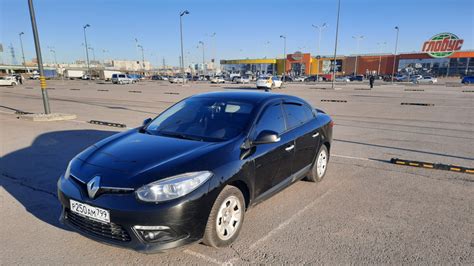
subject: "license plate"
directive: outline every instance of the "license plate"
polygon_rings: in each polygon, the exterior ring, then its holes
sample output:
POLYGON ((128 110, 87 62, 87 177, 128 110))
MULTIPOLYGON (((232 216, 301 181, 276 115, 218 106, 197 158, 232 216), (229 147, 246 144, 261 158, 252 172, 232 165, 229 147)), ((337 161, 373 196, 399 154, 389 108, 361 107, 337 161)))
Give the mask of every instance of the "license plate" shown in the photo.
POLYGON ((70 210, 75 213, 97 221, 106 223, 110 223, 110 215, 109 211, 86 204, 72 200, 70 200, 70 210))

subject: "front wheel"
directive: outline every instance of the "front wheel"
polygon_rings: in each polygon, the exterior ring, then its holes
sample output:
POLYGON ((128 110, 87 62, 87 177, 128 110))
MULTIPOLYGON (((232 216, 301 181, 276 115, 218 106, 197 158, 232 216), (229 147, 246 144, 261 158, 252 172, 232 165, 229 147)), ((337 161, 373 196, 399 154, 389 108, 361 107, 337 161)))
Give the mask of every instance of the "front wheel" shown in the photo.
POLYGON ((238 236, 244 220, 245 206, 244 198, 241 191, 236 187, 228 185, 224 187, 214 203, 209 216, 204 234, 203 243, 209 246, 216 247, 222 247, 230 245, 238 236))
POLYGON ((326 173, 327 168, 329 159, 329 153, 327 148, 326 145, 322 145, 318 152, 317 156, 310 172, 306 178, 307 181, 314 182, 320 182, 324 177, 326 173))

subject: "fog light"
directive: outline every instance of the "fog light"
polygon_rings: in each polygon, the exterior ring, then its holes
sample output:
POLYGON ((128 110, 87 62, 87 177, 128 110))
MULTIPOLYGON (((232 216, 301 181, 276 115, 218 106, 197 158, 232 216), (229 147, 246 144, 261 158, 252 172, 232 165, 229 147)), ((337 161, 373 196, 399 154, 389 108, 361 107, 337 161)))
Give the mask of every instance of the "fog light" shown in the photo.
POLYGON ((172 229, 166 226, 137 226, 139 225, 135 226, 134 225, 134 229, 143 240, 149 242, 167 242, 176 239, 177 235, 172 229))

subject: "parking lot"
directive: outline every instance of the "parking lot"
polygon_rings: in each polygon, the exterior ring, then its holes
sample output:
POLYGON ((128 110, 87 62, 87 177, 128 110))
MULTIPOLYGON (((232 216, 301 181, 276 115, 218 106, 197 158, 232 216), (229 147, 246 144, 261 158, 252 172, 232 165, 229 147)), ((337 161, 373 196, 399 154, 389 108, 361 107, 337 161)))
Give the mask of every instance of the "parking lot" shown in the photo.
POLYGON ((253 85, 193 83, 182 86, 162 81, 143 81, 137 84, 115 85, 93 81, 47 81, 52 112, 75 114, 77 119, 68 121, 36 122, 18 119, 14 111, 41 113, 43 109, 38 81, 28 81, 22 86, 0 88, 1 151, 0 206, 0 261, 4 264, 130 264, 258 264, 262 263, 295 264, 389 263, 474 264, 474 174, 391 164, 391 158, 474 167, 474 86, 385 84, 377 82, 371 91, 367 83, 337 84, 333 91, 330 83, 313 84, 289 83, 275 92, 299 96, 331 115, 335 122, 334 139, 328 173, 321 183, 298 182, 247 212, 241 233, 237 241, 229 248, 214 249, 200 244, 194 244, 160 254, 147 255, 98 243, 70 231, 59 223, 60 205, 56 197, 56 181, 74 155, 99 140, 125 129, 87 123, 94 120, 125 124, 129 128, 139 126, 144 119, 155 116, 174 103, 190 95, 214 90, 253 89, 253 85))

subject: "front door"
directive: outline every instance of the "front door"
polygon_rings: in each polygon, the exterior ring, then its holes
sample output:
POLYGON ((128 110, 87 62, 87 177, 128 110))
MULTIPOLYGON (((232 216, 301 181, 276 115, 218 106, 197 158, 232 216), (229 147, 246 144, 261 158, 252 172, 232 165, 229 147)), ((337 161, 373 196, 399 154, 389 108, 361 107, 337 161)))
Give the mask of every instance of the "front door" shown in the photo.
POLYGON ((260 144, 255 146, 255 152, 251 155, 250 159, 253 159, 255 163, 255 173, 254 196, 256 198, 269 191, 275 184, 275 180, 282 180, 291 175, 292 162, 294 153, 294 149, 290 146, 295 144, 294 143, 293 139, 289 138, 289 135, 283 133, 286 129, 284 120, 284 116, 280 100, 270 104, 266 107, 260 116, 251 135, 251 139, 255 139, 262 130, 271 130, 280 134, 280 141, 276 143, 260 144))

